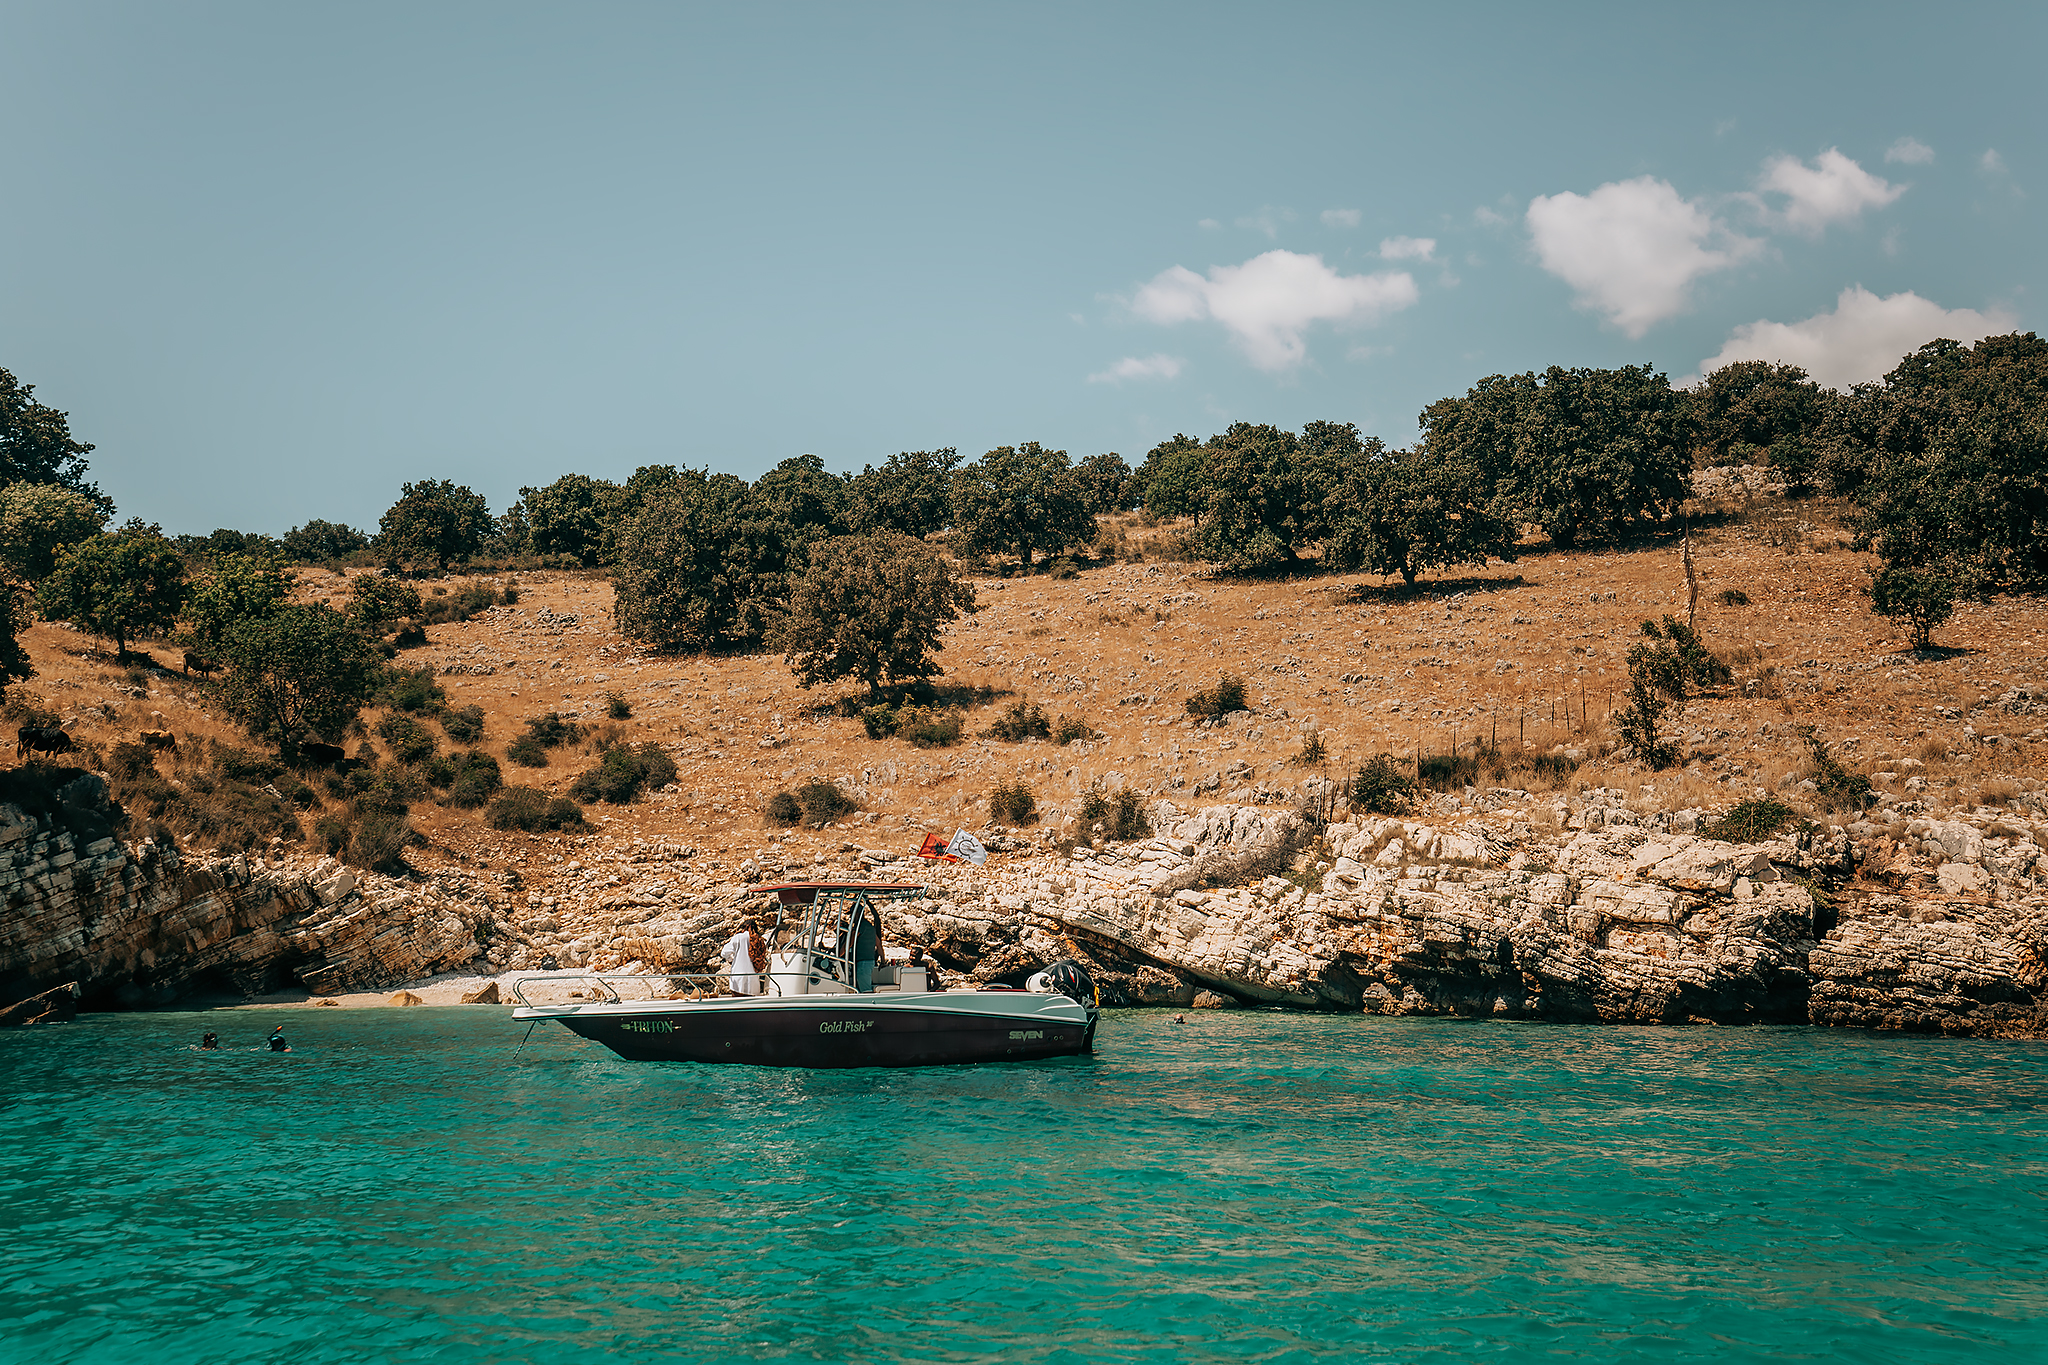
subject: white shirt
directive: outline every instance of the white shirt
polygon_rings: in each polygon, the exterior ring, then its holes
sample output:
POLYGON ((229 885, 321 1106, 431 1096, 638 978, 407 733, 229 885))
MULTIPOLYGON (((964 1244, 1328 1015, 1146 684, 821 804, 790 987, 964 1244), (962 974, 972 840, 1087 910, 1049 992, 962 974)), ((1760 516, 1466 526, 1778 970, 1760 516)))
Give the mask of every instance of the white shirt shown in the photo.
POLYGON ((753 967, 749 946, 749 934, 742 928, 720 949, 720 959, 727 963, 730 988, 737 994, 749 995, 760 993, 760 977, 753 967))

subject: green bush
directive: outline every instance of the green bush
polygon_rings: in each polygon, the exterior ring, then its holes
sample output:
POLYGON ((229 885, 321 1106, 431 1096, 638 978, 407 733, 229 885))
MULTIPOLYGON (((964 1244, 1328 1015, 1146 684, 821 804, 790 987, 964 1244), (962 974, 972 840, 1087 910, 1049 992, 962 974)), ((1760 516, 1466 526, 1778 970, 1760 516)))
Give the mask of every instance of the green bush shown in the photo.
POLYGON ((648 743, 634 748, 618 745, 604 749, 597 767, 579 776, 571 787, 571 795, 582 801, 600 800, 614 804, 630 803, 643 789, 663 787, 675 779, 676 770, 672 759, 656 744, 648 743))
POLYGON ((1038 818, 1034 792, 1022 780, 1005 780, 997 783, 988 797, 989 810, 993 818, 1011 825, 1022 825, 1034 822, 1038 818))
POLYGON ((1038 704, 1026 701, 1018 701, 1005 710, 984 733, 986 737, 1014 743, 1033 738, 1050 739, 1052 732, 1051 722, 1038 704))
POLYGON ((1633 647, 1629 656, 1632 666, 1638 658, 1642 661, 1649 685, 1673 700, 1683 704, 1690 691, 1725 684, 1732 679, 1732 669, 1710 652, 1691 628, 1668 614, 1662 617, 1662 624, 1646 620, 1640 624, 1643 637, 1657 643, 1633 647))
POLYGON ((1224 673, 1213 688, 1200 690, 1189 697, 1185 704, 1187 714, 1203 718, 1212 719, 1246 709, 1246 686, 1242 678, 1224 673))
POLYGON ((1717 595, 1716 599, 1721 605, 1731 607, 1750 605, 1750 599, 1746 593, 1738 589, 1730 588, 1722 591, 1717 595))
POLYGON ((1094 739, 1095 732, 1092 727, 1080 718, 1061 716, 1054 728, 1052 737, 1055 743, 1062 747, 1074 742, 1094 739))
POLYGON ((625 698, 616 692, 606 693, 606 716, 613 720, 627 720, 633 715, 632 708, 625 698))
POLYGON ((378 735, 388 743, 395 760, 410 765, 424 764, 435 755, 438 745, 433 736, 418 720, 402 712, 395 712, 383 718, 376 727, 378 735))
POLYGON ((313 834, 313 844, 320 851, 329 856, 339 857, 345 854, 349 844, 352 831, 350 823, 345 816, 332 815, 323 817, 315 823, 313 834))
POLYGON ((1876 572, 1869 590, 1874 611, 1911 626, 1915 649, 1927 649, 1931 642, 1931 632, 1952 617, 1959 586, 1957 576, 1944 569, 1885 564, 1876 572))
POLYGON ((1397 759, 1386 753, 1379 753, 1362 764, 1352 778, 1349 795, 1353 803, 1369 811, 1385 814, 1405 812, 1412 803, 1416 789, 1416 783, 1402 772, 1397 759))
POLYGON ((574 802, 564 798, 549 798, 546 793, 527 787, 505 788, 492 802, 486 814, 487 823, 493 828, 538 833, 581 827, 584 823, 583 811, 574 802))
POLYGON ((439 718, 442 728, 452 742, 464 744, 474 744, 484 736, 484 712, 480 706, 474 704, 456 708, 449 708, 442 711, 439 718))
POLYGON ((1702 827, 1700 833, 1705 837, 1733 843, 1756 843, 1780 833, 1795 821, 1795 812, 1782 802, 1769 798, 1760 798, 1741 802, 1730 808, 1723 817, 1702 827))
POLYGON ((259 785, 273 782, 287 771, 284 764, 269 756, 226 746, 217 745, 211 748, 212 765, 218 774, 229 781, 259 785))
POLYGON ((898 723, 898 712, 885 704, 863 708, 860 714, 867 737, 871 739, 882 739, 895 735, 898 723))
POLYGON ((1089 787, 1083 795, 1078 811, 1079 818, 1082 822, 1092 824, 1108 815, 1110 807, 1108 797, 1102 784, 1099 779, 1089 787))
POLYGON ((1871 802, 1873 787, 1871 779, 1866 775, 1850 772, 1832 754, 1813 726, 1801 726, 1800 732, 1808 750, 1811 778, 1816 783, 1818 800, 1829 810, 1860 810, 1871 802))
POLYGON ((512 763, 531 768, 542 768, 548 766, 547 748, 537 739, 529 734, 518 737, 507 746, 507 757, 512 763))
POLYGON ((409 870, 403 855, 404 849, 414 836, 404 816, 377 811, 368 811, 360 816, 342 858, 353 865, 392 875, 399 875, 409 870))
POLYGON ((503 786, 501 769, 496 759, 485 753, 472 751, 461 756, 447 799, 449 804, 463 808, 475 808, 485 805, 503 786))
POLYGON ((835 784, 823 779, 815 778, 805 782, 796 789, 792 798, 800 810, 802 823, 812 828, 819 828, 842 816, 858 810, 858 804, 835 784))
POLYGON ((431 669, 392 669, 388 671, 385 680, 372 697, 372 704, 403 712, 431 712, 439 710, 446 702, 446 693, 435 681, 431 669))
POLYGON ((545 748, 551 749, 566 744, 573 744, 582 738, 583 730, 577 723, 551 711, 530 719, 526 723, 527 733, 545 748))
POLYGON ((947 747, 959 743, 963 734, 963 724, 959 712, 945 709, 910 706, 902 709, 897 716, 896 735, 917 748, 947 747))
POLYGON ((787 791, 778 791, 770 797, 764 809, 764 816, 772 823, 785 827, 797 824, 803 817, 802 807, 794 795, 787 791))
POLYGON ((1151 837, 1153 829, 1144 811, 1142 798, 1134 788, 1126 787, 1119 790, 1112 799, 1108 822, 1110 836, 1120 841, 1129 841, 1151 837))
POLYGON ((1479 774, 1479 760, 1473 756, 1450 755, 1429 755, 1421 758, 1418 763, 1417 781, 1422 785, 1438 791, 1446 791, 1474 784, 1479 774))

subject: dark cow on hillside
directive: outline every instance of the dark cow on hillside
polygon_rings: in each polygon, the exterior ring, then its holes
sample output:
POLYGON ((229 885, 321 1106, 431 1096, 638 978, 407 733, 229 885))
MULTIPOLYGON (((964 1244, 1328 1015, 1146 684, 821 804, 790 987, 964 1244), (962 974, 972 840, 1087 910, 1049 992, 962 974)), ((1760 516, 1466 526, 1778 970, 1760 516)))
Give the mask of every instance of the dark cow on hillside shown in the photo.
POLYGON ((298 754, 303 761, 322 766, 332 766, 341 762, 346 756, 344 749, 340 746, 316 741, 304 742, 298 746, 298 754))
POLYGON ((196 673, 203 678, 210 678, 212 674, 218 671, 220 666, 216 661, 195 653, 185 652, 183 660, 183 669, 186 676, 196 673))
POLYGON ((71 752, 75 747, 71 736, 59 726, 24 726, 19 728, 17 740, 17 759, 26 759, 37 753, 57 754, 71 752))

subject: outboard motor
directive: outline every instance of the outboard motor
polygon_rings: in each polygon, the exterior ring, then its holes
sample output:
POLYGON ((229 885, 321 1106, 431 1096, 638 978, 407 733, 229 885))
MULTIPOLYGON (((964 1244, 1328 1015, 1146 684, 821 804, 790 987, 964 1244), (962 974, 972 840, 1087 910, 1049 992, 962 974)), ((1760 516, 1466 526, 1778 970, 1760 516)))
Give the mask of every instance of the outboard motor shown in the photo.
POLYGON ((1083 1006, 1088 1022, 1083 1044, 1083 1051, 1091 1051, 1099 1010, 1099 992, 1088 973, 1080 964, 1068 959, 1061 959, 1049 965, 1044 972, 1033 978, 1032 988, 1068 996, 1083 1006))

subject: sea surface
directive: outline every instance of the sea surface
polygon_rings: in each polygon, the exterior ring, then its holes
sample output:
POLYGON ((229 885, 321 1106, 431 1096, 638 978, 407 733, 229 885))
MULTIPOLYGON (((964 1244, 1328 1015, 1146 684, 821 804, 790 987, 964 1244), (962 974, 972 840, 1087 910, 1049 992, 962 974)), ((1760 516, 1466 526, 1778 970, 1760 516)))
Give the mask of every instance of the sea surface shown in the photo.
POLYGON ((1972 1361, 2048 1358, 2048 1046, 1788 1028, 1652 1029, 1510 1025, 1265 1013, 1109 1012, 1095 1058, 965 1068, 815 1072, 625 1062, 548 1024, 526 1042, 504 1010, 469 1008, 117 1014, 0 1035, 0 1356, 50 1362, 437 1362, 721 1360, 1305 1362, 1373 1360, 1972 1361), (280 1021, 295 1051, 256 1051, 280 1021), (203 1029, 219 1031, 224 1052, 193 1050, 203 1029))

